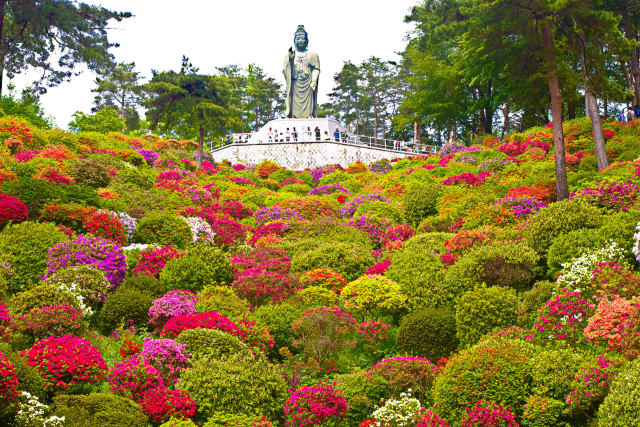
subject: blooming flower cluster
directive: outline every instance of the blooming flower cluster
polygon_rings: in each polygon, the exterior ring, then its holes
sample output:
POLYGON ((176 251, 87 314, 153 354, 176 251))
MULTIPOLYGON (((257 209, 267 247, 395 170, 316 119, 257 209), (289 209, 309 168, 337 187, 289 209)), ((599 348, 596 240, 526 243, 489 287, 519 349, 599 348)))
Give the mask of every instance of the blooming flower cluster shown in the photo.
POLYGON ((341 168, 340 165, 327 165, 315 169, 310 172, 310 174, 316 184, 319 182, 322 177, 338 170, 342 170, 342 166, 341 168))
POLYGON ((386 203, 391 204, 391 201, 385 197, 377 193, 358 196, 353 199, 346 202, 340 210, 340 215, 343 217, 352 217, 359 207, 364 204, 370 202, 377 201, 381 201, 386 203))
POLYGON ((441 419, 435 411, 430 409, 428 410, 425 408, 421 408, 420 410, 415 412, 415 417, 414 415, 413 421, 416 425, 416 427, 449 427, 449 425, 441 419))
POLYGON ((50 336, 62 336, 68 334, 74 334, 80 330, 83 317, 83 312, 65 304, 58 304, 60 305, 37 307, 32 309, 24 315, 16 319, 16 325, 18 329, 32 336, 36 339, 41 339, 50 336))
POLYGON ((539 335, 550 340, 555 339, 576 342, 582 341, 583 337, 582 332, 589 318, 595 312, 595 305, 585 300, 580 292, 573 292, 563 288, 562 292, 549 300, 542 306, 538 309, 538 316, 534 324, 534 331, 536 335, 539 335))
POLYGON ((22 201, 15 197, 1 193, 0 194, 0 228, 9 221, 16 222, 20 222, 26 220, 28 217, 28 208, 22 201))
POLYGON ((640 191, 637 185, 632 182, 613 181, 601 184, 592 188, 585 188, 570 195, 570 199, 579 199, 584 200, 593 205, 609 211, 627 211, 637 202, 640 191))
POLYGON ((193 243, 197 243, 198 241, 202 241, 208 244, 214 244, 215 235, 212 230, 208 222, 201 218, 197 217, 186 217, 185 220, 189 226, 191 231, 192 239, 193 243))
POLYGON ((272 206, 270 207, 263 207, 256 211, 254 217, 257 225, 264 225, 270 222, 275 221, 301 221, 304 219, 298 212, 298 211, 292 208, 284 208, 277 206, 272 206))
POLYGON ((137 151, 145 160, 149 165, 153 165, 155 161, 159 159, 160 155, 156 153, 156 152, 152 150, 141 149, 137 151))
POLYGON ((380 376, 386 380, 390 395, 397 396, 400 392, 409 390, 412 387, 416 387, 424 392, 430 389, 433 383, 438 368, 426 358, 409 356, 397 356, 380 361, 368 369, 364 374, 368 376, 380 376))
POLYGON ((515 414, 508 409, 499 404, 489 401, 479 401, 471 408, 467 408, 466 413, 462 421, 462 427, 485 426, 493 426, 518 427, 519 425, 516 421, 515 414))
POLYGON ((386 400, 384 404, 375 410, 372 415, 376 420, 375 426, 380 427, 389 425, 398 426, 408 426, 412 424, 412 421, 416 412, 420 410, 422 405, 419 400, 411 396, 409 389, 407 392, 400 393, 399 399, 393 398, 386 400))
POLYGON ((184 290, 172 290, 154 301, 149 309, 149 322, 158 332, 170 318, 181 315, 196 313, 196 305, 198 298, 193 292, 184 290))
POLYGON ((477 174, 466 172, 459 175, 454 175, 449 177, 444 180, 442 184, 445 186, 457 185, 474 186, 479 186, 483 184, 486 178, 490 176, 490 172, 485 172, 477 174))
POLYGON ((391 171, 392 167, 391 163, 387 160, 382 159, 371 164, 369 170, 374 173, 381 174, 385 174, 391 171))
POLYGON ((604 355, 600 355, 595 363, 579 372, 572 383, 572 391, 566 396, 565 401, 571 410, 578 412, 578 413, 596 405, 604 399, 608 392, 612 378, 618 373, 616 363, 604 355))
POLYGON ((25 391, 21 391, 19 396, 20 408, 16 415, 15 421, 15 425, 24 426, 60 427, 65 427, 65 417, 50 415, 50 407, 40 402, 37 397, 25 391))
POLYGON ((160 335, 164 337, 177 337, 182 331, 197 328, 218 329, 231 334, 242 338, 246 335, 235 323, 225 316, 214 311, 210 312, 186 314, 173 317, 168 320, 161 331, 160 335))
POLYGON ((389 329, 390 325, 378 320, 374 321, 366 321, 358 325, 358 333, 361 339, 365 342, 370 345, 374 345, 388 337, 387 330, 389 329))
POLYGON ((339 192, 348 195, 352 193, 346 188, 337 183, 332 183, 334 184, 329 184, 313 188, 308 194, 313 195, 326 195, 333 194, 339 192))
POLYGON ((366 214, 356 218, 354 218, 348 221, 349 226, 364 232, 369 236, 372 246, 377 247, 381 246, 388 230, 391 227, 392 221, 387 218, 366 214))
POLYGON ((18 381, 13 364, 10 361, 4 354, 0 353, 0 415, 3 410, 13 405, 18 395, 18 381))
POLYGON ((493 206, 507 209, 514 214, 516 218, 523 219, 527 218, 546 206, 544 203, 539 202, 535 199, 531 197, 517 197, 508 196, 494 201, 493 206))
POLYGON ((163 381, 167 384, 172 385, 178 382, 180 371, 188 367, 188 363, 191 356, 187 351, 184 344, 180 344, 171 339, 152 339, 146 338, 140 356, 144 362, 153 366, 159 370, 162 374, 163 381))
POLYGON ((314 386, 303 386, 294 392, 289 398, 285 404, 285 415, 287 419, 284 426, 306 426, 323 425, 330 422, 337 424, 348 409, 348 404, 340 391, 335 388, 335 384, 324 383, 320 383, 314 386))
POLYGON ((170 259, 178 257, 182 257, 185 253, 180 253, 172 246, 167 247, 162 247, 158 248, 156 247, 146 248, 139 254, 138 263, 133 272, 133 274, 142 274, 158 278, 160 274, 170 259))

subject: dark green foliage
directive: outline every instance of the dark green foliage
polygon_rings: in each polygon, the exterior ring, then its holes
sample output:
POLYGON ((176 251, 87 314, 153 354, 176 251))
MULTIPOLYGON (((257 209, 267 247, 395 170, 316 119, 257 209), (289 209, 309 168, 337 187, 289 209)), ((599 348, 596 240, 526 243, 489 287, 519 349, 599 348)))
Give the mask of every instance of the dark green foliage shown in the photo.
POLYGON ((389 220, 394 224, 403 224, 402 211, 390 204, 380 201, 374 201, 372 202, 365 203, 358 208, 354 214, 354 218, 358 218, 363 215, 375 216, 381 218, 385 218, 389 220))
POLYGON ((475 247, 449 268, 446 279, 448 283, 457 284, 462 284, 464 288, 469 289, 484 283, 489 286, 511 287, 517 290, 527 289, 536 275, 535 267, 538 261, 539 257, 532 249, 523 243, 513 242, 503 242, 490 245, 475 247))
POLYGON ((448 308, 424 308, 412 312, 403 319, 398 330, 396 341, 398 349, 402 354, 417 356, 426 358, 434 363, 438 362, 441 357, 449 357, 458 346, 458 339, 456 335, 456 324, 455 313, 448 308))
POLYGON ((124 281, 120 286, 120 288, 126 288, 133 289, 140 292, 146 293, 156 298, 161 296, 168 291, 167 290, 164 284, 154 277, 141 274, 135 275, 131 274, 126 277, 124 281))
POLYGON ((538 308, 551 298, 555 286, 556 285, 550 282, 542 281, 534 284, 532 289, 522 294, 522 301, 519 308, 520 316, 520 321, 524 323, 523 327, 532 327, 538 315, 538 308))
POLYGON ((210 285, 225 285, 230 283, 233 279, 232 267, 228 258, 221 250, 213 246, 199 245, 188 251, 185 256, 171 259, 167 264, 160 275, 160 281, 168 290, 177 289, 190 290, 195 292, 199 291, 202 287, 210 285))
POLYGON ((144 427, 148 425, 139 405, 131 400, 110 394, 100 393, 92 393, 88 395, 58 395, 53 400, 54 415, 65 417, 65 426, 74 427, 120 427, 124 426, 133 427, 139 426, 144 427))
POLYGON ((348 404, 348 409, 345 415, 344 425, 353 426, 357 426, 363 419, 370 418, 373 411, 378 407, 381 400, 388 398, 388 394, 385 380, 378 376, 367 376, 363 371, 351 374, 341 375, 336 378, 337 381, 336 388, 341 391, 348 404))
POLYGON ((253 312, 253 316, 264 325, 268 327, 271 335, 274 340, 274 345, 269 353, 269 357, 280 357, 278 351, 281 347, 290 347, 294 337, 291 325, 294 321, 298 319, 302 311, 290 303, 286 302, 278 305, 263 305, 259 307, 253 312))
POLYGON ((598 209, 579 200, 564 200, 552 204, 535 214, 525 228, 523 234, 523 241, 532 248, 542 255, 546 254, 553 241, 559 236, 580 229, 596 228, 602 225, 603 220, 601 214, 598 209))
POLYGON ((403 205, 405 212, 405 221, 415 227, 417 227, 425 218, 438 214, 436 204, 441 192, 440 187, 410 187, 404 198, 403 205))
POLYGON ((5 193, 17 197, 26 204, 29 210, 29 216, 33 219, 37 219, 40 211, 45 205, 56 200, 61 200, 65 197, 61 185, 57 185, 44 180, 40 180, 29 177, 20 177, 18 181, 10 181, 3 183, 2 190, 5 193))
POLYGON ((467 347, 474 344, 485 334, 499 331, 516 323, 518 315, 519 298, 513 289, 506 289, 496 286, 488 288, 482 286, 465 293, 460 298, 456 306, 456 313, 455 317, 458 337, 462 346, 467 347))
POLYGON ((158 244, 165 246, 173 245, 178 248, 183 249, 188 245, 192 238, 189 226, 185 220, 172 213, 166 212, 152 212, 143 216, 138 223, 134 234, 133 241, 137 243, 158 244))
POLYGON ((604 247, 606 243, 606 239, 598 229, 581 229, 560 235, 554 239, 547 253, 548 276, 552 281, 559 274, 562 269, 562 264, 580 256, 588 249, 594 249, 604 247))
POLYGON ((0 234, 0 252, 8 257, 7 261, 11 264, 14 273, 8 278, 9 292, 16 292, 25 289, 27 285, 38 281, 38 276, 43 274, 46 268, 46 262, 50 248, 67 239, 66 235, 59 231, 55 224, 49 223, 39 223, 27 221, 6 226, 0 234))
POLYGON ((111 331, 115 330, 121 323, 126 323, 130 321, 134 325, 140 327, 146 325, 148 320, 148 311, 155 298, 149 294, 127 287, 120 287, 111 295, 106 300, 99 314, 99 324, 102 331, 107 334, 111 331))
POLYGON ((316 243, 316 247, 312 248, 308 251, 296 254, 291 261, 291 271, 302 273, 311 270, 321 268, 329 268, 341 274, 345 280, 350 281, 354 280, 364 274, 368 267, 372 266, 375 262, 368 248, 359 244, 345 243, 316 243))
POLYGON ((84 185, 96 188, 104 187, 108 186, 111 180, 111 176, 109 173, 109 169, 106 165, 95 159, 83 159, 85 160, 80 160, 71 165, 70 169, 70 173, 75 179, 78 185, 84 185))
POLYGON ((35 285, 31 285, 28 289, 20 292, 14 295, 9 302, 9 306, 11 313, 15 316, 20 316, 26 314, 30 309, 50 305, 65 304, 77 309, 80 309, 77 298, 69 292, 60 290, 56 286, 46 282, 42 282, 35 285))
POLYGON ((564 400, 572 389, 572 383, 580 369, 588 360, 580 351, 572 348, 548 348, 537 352, 529 362, 532 369, 532 391, 536 394, 560 400, 564 400))
POLYGON ((270 174, 268 178, 275 181, 279 184, 286 178, 295 177, 299 179, 297 175, 291 170, 282 168, 275 171, 270 174))

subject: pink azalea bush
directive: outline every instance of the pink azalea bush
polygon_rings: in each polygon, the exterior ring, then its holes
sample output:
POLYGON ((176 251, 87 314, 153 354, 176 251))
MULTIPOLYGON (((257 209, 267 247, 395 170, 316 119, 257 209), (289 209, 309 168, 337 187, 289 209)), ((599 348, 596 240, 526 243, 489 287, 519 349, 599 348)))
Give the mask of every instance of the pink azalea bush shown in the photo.
POLYGON ((176 316, 197 313, 196 306, 198 298, 193 292, 185 290, 172 290, 162 296, 154 301, 149 309, 149 323, 159 332, 169 319, 176 316))
POLYGON ((162 373, 162 377, 165 383, 172 385, 177 383, 180 371, 188 367, 190 356, 186 349, 184 344, 180 344, 171 339, 151 339, 147 338, 144 343, 142 351, 140 355, 144 362, 155 367, 162 373))
POLYGON ((462 427, 484 426, 507 427, 515 427, 519 426, 515 419, 515 414, 508 409, 504 408, 499 404, 488 401, 487 402, 479 401, 476 405, 471 408, 467 408, 467 412, 462 421, 462 427))
POLYGON ((543 339, 547 339, 564 340, 570 342, 581 342, 584 338, 582 331, 588 322, 588 318, 595 312, 595 305, 583 298, 580 292, 573 292, 564 288, 560 294, 553 297, 538 309, 538 316, 534 323, 534 335, 543 339))
POLYGON ((174 338, 181 332, 185 330, 198 328, 219 329, 223 331, 239 337, 244 337, 245 335, 238 327, 235 323, 228 318, 214 311, 210 312, 180 315, 173 317, 166 322, 160 334, 161 336, 174 338))
POLYGON ((347 402, 340 391, 335 388, 335 384, 323 383, 319 383, 314 386, 303 386, 294 392, 289 398, 285 404, 285 415, 286 419, 285 426, 303 426, 324 425, 330 423, 337 425, 348 408, 347 402))
POLYGON ((158 278, 160 274, 170 259, 183 256, 185 253, 180 253, 172 246, 158 248, 152 247, 140 252, 137 265, 133 271, 133 274, 141 274, 158 278))

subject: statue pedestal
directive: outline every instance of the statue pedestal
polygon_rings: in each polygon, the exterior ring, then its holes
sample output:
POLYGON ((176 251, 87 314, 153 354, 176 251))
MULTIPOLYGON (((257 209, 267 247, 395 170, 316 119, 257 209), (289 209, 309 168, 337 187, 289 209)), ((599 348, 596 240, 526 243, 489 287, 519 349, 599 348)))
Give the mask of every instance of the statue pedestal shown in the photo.
POLYGON ((246 143, 254 144, 274 142, 317 142, 315 130, 316 126, 320 131, 320 141, 326 141, 328 136, 329 140, 334 140, 334 133, 337 128, 341 133, 351 135, 349 131, 336 120, 328 118, 287 118, 272 120, 265 124, 259 131, 252 134, 246 143), (272 132, 277 131, 278 135, 277 140, 269 140, 270 127, 272 132), (289 141, 285 140, 285 134, 288 127, 291 136, 289 141), (295 127, 298 135, 297 141, 293 140, 293 131, 295 127), (308 128, 311 132, 311 137, 307 136, 308 128))

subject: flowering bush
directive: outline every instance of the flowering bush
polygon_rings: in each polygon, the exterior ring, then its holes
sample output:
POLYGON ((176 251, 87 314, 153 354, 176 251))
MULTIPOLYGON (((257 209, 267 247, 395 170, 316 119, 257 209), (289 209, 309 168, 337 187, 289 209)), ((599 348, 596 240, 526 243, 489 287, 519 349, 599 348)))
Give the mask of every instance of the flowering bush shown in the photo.
POLYGON ((583 298, 581 292, 573 292, 564 288, 560 294, 552 298, 539 308, 538 312, 538 316, 534 323, 534 334, 544 339, 553 340, 564 340, 575 343, 584 340, 582 332, 587 323, 588 319, 595 311, 595 306, 583 298))
POLYGON ((4 354, 0 353, 0 415, 11 411, 11 407, 13 407, 18 396, 18 379, 15 372, 13 364, 10 361, 4 354))
POLYGON ((347 201, 340 210, 341 217, 351 217, 357 210, 360 206, 366 203, 374 201, 381 201, 386 203, 391 204, 390 200, 379 194, 374 193, 372 194, 367 194, 355 197, 351 200, 347 201))
POLYGON ((279 238, 284 235, 285 231, 289 228, 285 223, 281 222, 271 222, 264 225, 258 226, 255 231, 252 237, 248 243, 251 245, 256 245, 261 239, 268 238, 279 238))
POLYGON ((198 298, 193 292, 181 290, 174 290, 168 292, 161 297, 155 300, 149 310, 149 322, 157 331, 161 330, 166 322, 171 318, 180 315, 192 314, 197 312, 196 305, 198 298))
POLYGON ((167 337, 175 337, 185 330, 199 328, 218 329, 239 337, 244 337, 245 335, 235 323, 228 318, 214 311, 211 312, 197 313, 175 316, 168 320, 159 335, 167 337))
POLYGON ((339 294, 342 289, 347 283, 345 279, 338 273, 329 269, 315 269, 305 272, 300 278, 300 283, 302 287, 319 286, 333 291, 334 292, 339 294))
POLYGON ((467 147, 464 144, 457 141, 449 141, 442 146, 438 152, 439 156, 443 157, 453 153, 456 153, 465 151, 467 147))
POLYGON ((187 392, 180 390, 171 390, 165 386, 158 388, 153 388, 146 391, 141 394, 138 401, 143 412, 157 423, 161 423, 173 417, 182 420, 190 419, 195 415, 196 409, 196 405, 187 392))
POLYGON ((570 199, 581 199, 586 201, 590 204, 606 210, 615 212, 620 210, 627 211, 637 202, 640 191, 635 183, 631 182, 626 182, 614 181, 601 184, 592 188, 585 188, 570 195, 570 199))
POLYGON ((297 286, 282 274, 269 272, 262 269, 246 269, 232 284, 232 286, 238 296, 246 299, 255 307, 262 305, 269 300, 273 303, 281 302, 296 291, 297 286))
POLYGON ((333 386, 336 384, 320 383, 314 386, 303 386, 294 392, 289 398, 285 404, 284 410, 286 419, 285 426, 293 426, 322 425, 331 422, 335 424, 341 421, 341 416, 348 410, 348 405, 341 392, 333 386))
POLYGON ((616 363, 603 355, 599 355, 596 362, 585 367, 577 374, 572 384, 572 390, 566 397, 565 401, 569 408, 570 413, 575 414, 588 413, 598 406, 607 395, 612 379, 618 373, 616 363))
POLYGON ((60 305, 38 307, 32 309, 24 315, 16 319, 16 325, 18 329, 32 336, 37 340, 50 336, 59 337, 68 334, 74 334, 78 333, 82 326, 81 322, 84 314, 79 310, 65 304, 58 304, 60 305))
POLYGON ((332 200, 318 196, 307 196, 305 197, 299 197, 277 202, 275 206, 288 209, 293 209, 299 213, 304 218, 308 220, 312 220, 324 217, 336 217, 338 203, 332 200))
POLYGON ((403 242, 408 240, 416 234, 412 226, 408 224, 404 224, 402 225, 395 225, 390 227, 384 234, 381 240, 383 244, 389 243, 395 241, 401 241, 403 242))
POLYGON ((449 254, 455 259, 465 254, 473 247, 485 244, 490 243, 490 239, 486 234, 472 230, 462 230, 453 237, 445 242, 444 244, 449 254))
POLYGON ((562 415, 564 407, 563 402, 551 398, 535 395, 531 395, 523 407, 523 412, 522 419, 523 425, 533 427, 545 427, 559 424, 559 420, 562 415))
POLYGON ((65 418, 53 415, 50 415, 50 407, 40 402, 37 397, 25 391, 21 391, 19 398, 20 409, 16 415, 15 422, 16 425, 28 427, 65 427, 65 418))
POLYGON ((388 160, 379 160, 371 164, 369 170, 374 173, 381 174, 385 174, 391 171, 392 170, 392 166, 388 160))
POLYGON ((454 175, 445 179, 442 184, 445 186, 459 185, 472 186, 479 186, 483 184, 486 178, 490 176, 490 173, 484 172, 477 175, 472 173, 463 173, 459 175, 454 175))
POLYGON ((346 188, 337 183, 332 183, 334 184, 329 184, 313 188, 308 194, 313 195, 326 195, 333 194, 339 192, 348 195, 352 193, 346 188))
POLYGON ((539 202, 535 199, 530 197, 519 197, 508 196, 497 200, 492 205, 499 208, 506 208, 516 216, 516 218, 525 219, 532 215, 542 208, 546 206, 544 203, 539 202))
POLYGON ((69 387, 80 382, 89 384, 101 382, 104 378, 107 370, 107 365, 96 347, 92 346, 90 342, 70 335, 65 335, 61 337, 49 337, 38 342, 28 349, 25 354, 27 365, 35 367, 45 381, 45 385, 49 390, 63 392, 69 387))
POLYGON ((137 265, 133 271, 133 274, 141 274, 158 278, 160 274, 170 259, 178 257, 182 257, 185 253, 180 253, 172 246, 167 247, 153 247, 145 249, 140 252, 137 265))
POLYGON ((15 197, 0 193, 0 229, 4 227, 8 221, 16 222, 20 222, 28 219, 28 208, 22 201, 15 197))
POLYGON ((37 172, 33 177, 36 179, 46 180, 55 184, 68 184, 72 183, 75 184, 75 180, 68 175, 62 172, 56 167, 49 166, 37 172))
POLYGON ((617 298, 630 298, 640 296, 640 278, 625 266, 613 261, 599 263, 593 270, 591 280, 591 285, 595 290, 595 296, 598 300, 603 297, 617 298))
POLYGON ((392 223, 389 219, 379 216, 365 215, 367 214, 349 220, 348 225, 358 230, 365 231, 369 236, 372 246, 376 247, 380 247, 385 237, 385 235, 392 223))
POLYGON ((280 184, 281 187, 284 187, 288 185, 299 184, 305 184, 305 182, 297 178, 293 177, 288 177, 290 178, 285 178, 280 184))
POLYGON ((354 346, 354 336, 357 327, 357 323, 352 315, 337 308, 317 307, 306 311, 291 325, 296 338, 294 345, 300 348, 304 354, 312 358, 320 365, 330 365, 341 349, 354 346))
POLYGON ((144 159, 149 165, 151 165, 157 160, 160 158, 160 155, 156 153, 156 152, 152 150, 141 149, 137 151, 144 159))
POLYGON ((219 215, 215 215, 212 217, 207 219, 211 227, 211 229, 214 235, 214 241, 216 245, 228 247, 234 244, 243 242, 246 238, 246 231, 242 224, 224 216, 219 215))
POLYGON ((200 241, 209 244, 213 244, 215 241, 215 236, 208 222, 201 218, 197 217, 187 217, 185 219, 190 228, 192 237, 192 241, 194 244, 200 241))
POLYGON ((417 427, 449 427, 449 425, 442 420, 437 414, 437 413, 430 409, 428 410, 425 408, 421 408, 420 410, 416 411, 413 420, 417 427))
POLYGON ((394 398, 386 400, 384 404, 373 412, 372 416, 376 419, 375 426, 382 426, 391 425, 401 427, 409 427, 413 425, 413 417, 416 412, 419 411, 422 405, 418 399, 411 397, 411 393, 401 393, 398 399, 394 398))
POLYGON ((51 275, 55 271, 78 265, 90 265, 104 272, 106 277, 114 288, 118 286, 124 279, 126 270, 126 260, 121 246, 100 238, 92 236, 86 237, 80 235, 75 240, 62 242, 48 251, 47 268, 47 275, 51 275))
POLYGON ((596 342, 605 341, 609 351, 616 350, 634 359, 640 352, 640 336, 637 334, 640 329, 640 297, 635 297, 630 300, 619 298, 614 298, 611 302, 605 297, 599 303, 594 315, 590 319, 588 324, 584 330, 584 334, 587 340, 596 342))
POLYGON ((515 427, 519 426, 515 419, 515 414, 501 405, 488 401, 486 402, 480 401, 470 409, 467 409, 467 412, 462 421, 462 427, 483 426, 515 427))
POLYGON ((373 321, 366 321, 358 325, 358 333, 361 340, 362 340, 371 347, 375 347, 379 342, 387 338, 387 331, 391 326, 379 320, 373 321))
POLYGON ((161 372, 163 380, 166 384, 172 385, 177 383, 180 371, 188 367, 188 362, 191 357, 183 344, 179 344, 170 339, 151 339, 147 338, 144 343, 142 351, 140 355, 143 361, 148 364, 153 366, 161 372))
POLYGON ((240 202, 236 200, 226 200, 222 205, 222 211, 223 213, 232 217, 237 220, 241 220, 253 216, 253 211, 248 207, 244 205, 240 202))
POLYGON ((236 277, 239 277, 245 270, 251 270, 254 275, 258 271, 273 273, 285 274, 289 273, 291 258, 287 256, 285 250, 275 247, 263 247, 240 253, 232 258, 231 263, 235 271, 236 277))

